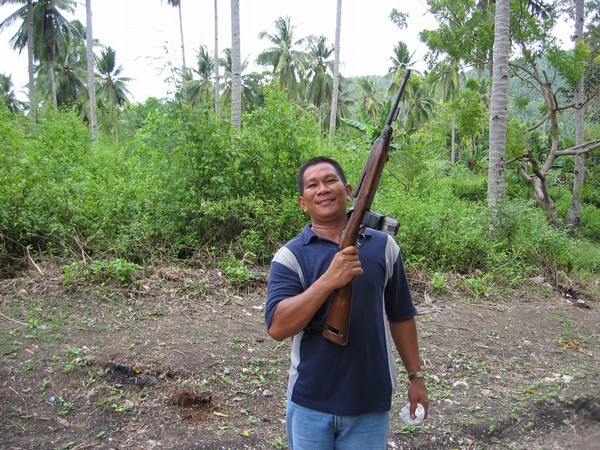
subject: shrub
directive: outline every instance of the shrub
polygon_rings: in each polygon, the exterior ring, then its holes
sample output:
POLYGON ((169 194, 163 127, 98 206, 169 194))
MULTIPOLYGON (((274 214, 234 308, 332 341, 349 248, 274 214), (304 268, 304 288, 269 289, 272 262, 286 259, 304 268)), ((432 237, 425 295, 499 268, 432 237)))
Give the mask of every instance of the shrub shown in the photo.
POLYGON ((478 202, 484 202, 487 198, 487 174, 478 174, 468 171, 463 166, 457 166, 453 171, 451 176, 448 181, 452 193, 459 199, 478 202))
POLYGON ((582 227, 582 235, 586 238, 600 243, 600 210, 598 207, 590 205, 586 205, 581 208, 580 223, 582 227))

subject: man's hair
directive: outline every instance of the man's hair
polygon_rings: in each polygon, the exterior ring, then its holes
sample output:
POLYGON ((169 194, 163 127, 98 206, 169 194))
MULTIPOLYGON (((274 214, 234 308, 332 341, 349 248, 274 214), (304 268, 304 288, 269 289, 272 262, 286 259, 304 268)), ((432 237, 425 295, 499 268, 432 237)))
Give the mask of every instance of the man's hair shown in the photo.
POLYGON ((336 172, 345 186, 347 183, 346 178, 344 172, 342 168, 338 162, 332 158, 323 156, 318 156, 320 157, 315 157, 308 160, 302 165, 297 176, 297 183, 300 195, 303 195, 304 187, 304 174, 307 169, 312 166, 322 163, 326 163, 330 164, 334 167, 336 172))

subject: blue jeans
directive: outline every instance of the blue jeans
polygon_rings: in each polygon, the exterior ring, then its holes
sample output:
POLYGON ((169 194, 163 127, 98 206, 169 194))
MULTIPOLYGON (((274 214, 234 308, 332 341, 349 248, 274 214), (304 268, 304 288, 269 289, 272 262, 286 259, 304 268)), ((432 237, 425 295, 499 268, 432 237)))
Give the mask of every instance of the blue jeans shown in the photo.
POLYGON ((390 417, 389 411, 381 413, 376 413, 354 416, 338 416, 309 409, 288 401, 286 423, 288 438, 291 450, 386 450, 388 440, 390 417))

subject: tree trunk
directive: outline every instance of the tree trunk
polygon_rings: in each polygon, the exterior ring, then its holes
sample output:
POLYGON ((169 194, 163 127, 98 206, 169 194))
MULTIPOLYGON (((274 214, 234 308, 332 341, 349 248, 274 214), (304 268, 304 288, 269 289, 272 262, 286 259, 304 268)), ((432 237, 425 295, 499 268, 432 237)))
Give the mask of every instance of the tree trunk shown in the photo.
POLYGON ((336 29, 334 53, 334 64, 333 87, 330 116, 330 136, 335 135, 339 97, 339 85, 340 49, 341 23, 342 0, 337 0, 336 29))
POLYGON ((500 204, 504 197, 506 188, 505 183, 507 124, 508 82, 508 58, 510 43, 509 22, 509 0, 496 0, 495 29, 492 91, 490 108, 489 155, 488 186, 488 206, 491 218, 490 229, 494 230, 497 224, 500 204))
POLYGON ((48 65, 48 70, 50 79, 51 89, 51 93, 53 105, 56 109, 58 107, 57 102, 57 90, 55 74, 53 62, 53 59, 51 55, 49 55, 47 63, 48 65))
POLYGON ((180 32, 181 42, 182 60, 183 68, 187 67, 186 66, 185 52, 184 39, 183 25, 182 21, 182 17, 181 0, 178 3, 178 12, 179 16, 180 32))
POLYGON ((34 70, 33 32, 33 0, 28 0, 27 27, 27 42, 28 64, 28 73, 29 101, 30 109, 29 113, 32 123, 35 123, 36 119, 36 109, 37 107, 35 91, 34 70))
POLYGON ((533 195, 536 202, 546 213, 548 220, 553 227, 558 227, 558 217, 555 204, 548 191, 545 174, 541 171, 536 159, 533 157, 533 153, 529 150, 528 155, 528 159, 532 166, 534 175, 529 175, 527 172, 526 166, 520 167, 520 174, 532 187, 533 195))
POLYGON ((231 99, 231 122, 235 128, 241 128, 241 59, 240 36, 240 25, 239 0, 231 0, 232 39, 232 76, 231 99))
POLYGON ((214 62, 215 66, 215 111, 217 114, 221 114, 220 93, 220 84, 219 61, 218 38, 218 17, 217 0, 214 0, 214 12, 215 34, 214 62))
MULTIPOLYGON (((581 192, 583 188, 585 175, 585 154, 580 154, 575 156, 575 164, 574 179, 571 203, 565 219, 565 224, 575 227, 579 226, 581 204, 580 199, 581 192)), ((577 82, 575 88, 575 96, 574 100, 575 106, 575 123, 576 145, 580 145, 585 142, 584 131, 584 81, 583 76, 577 82)), ((574 34, 575 46, 583 37, 584 11, 584 0, 575 0, 575 36, 574 34)))
POLYGON ((456 109, 453 105, 452 109, 451 124, 451 163, 455 165, 457 159, 456 154, 456 109))
POLYGON ((95 64, 93 47, 92 11, 91 0, 86 0, 86 38, 87 62, 88 82, 90 117, 89 116, 90 121, 91 135, 92 141, 96 141, 98 134, 98 130, 96 114, 96 108, 95 75, 94 77, 95 69, 95 64))

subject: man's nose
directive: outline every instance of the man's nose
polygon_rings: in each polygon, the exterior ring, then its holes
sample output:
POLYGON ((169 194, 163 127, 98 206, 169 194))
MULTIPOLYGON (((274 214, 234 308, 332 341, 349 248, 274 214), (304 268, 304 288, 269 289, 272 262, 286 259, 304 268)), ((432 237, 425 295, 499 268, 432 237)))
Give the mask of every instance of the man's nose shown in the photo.
POLYGON ((319 182, 318 188, 318 192, 320 193, 325 192, 329 192, 330 189, 328 183, 324 182, 320 183, 319 182))

